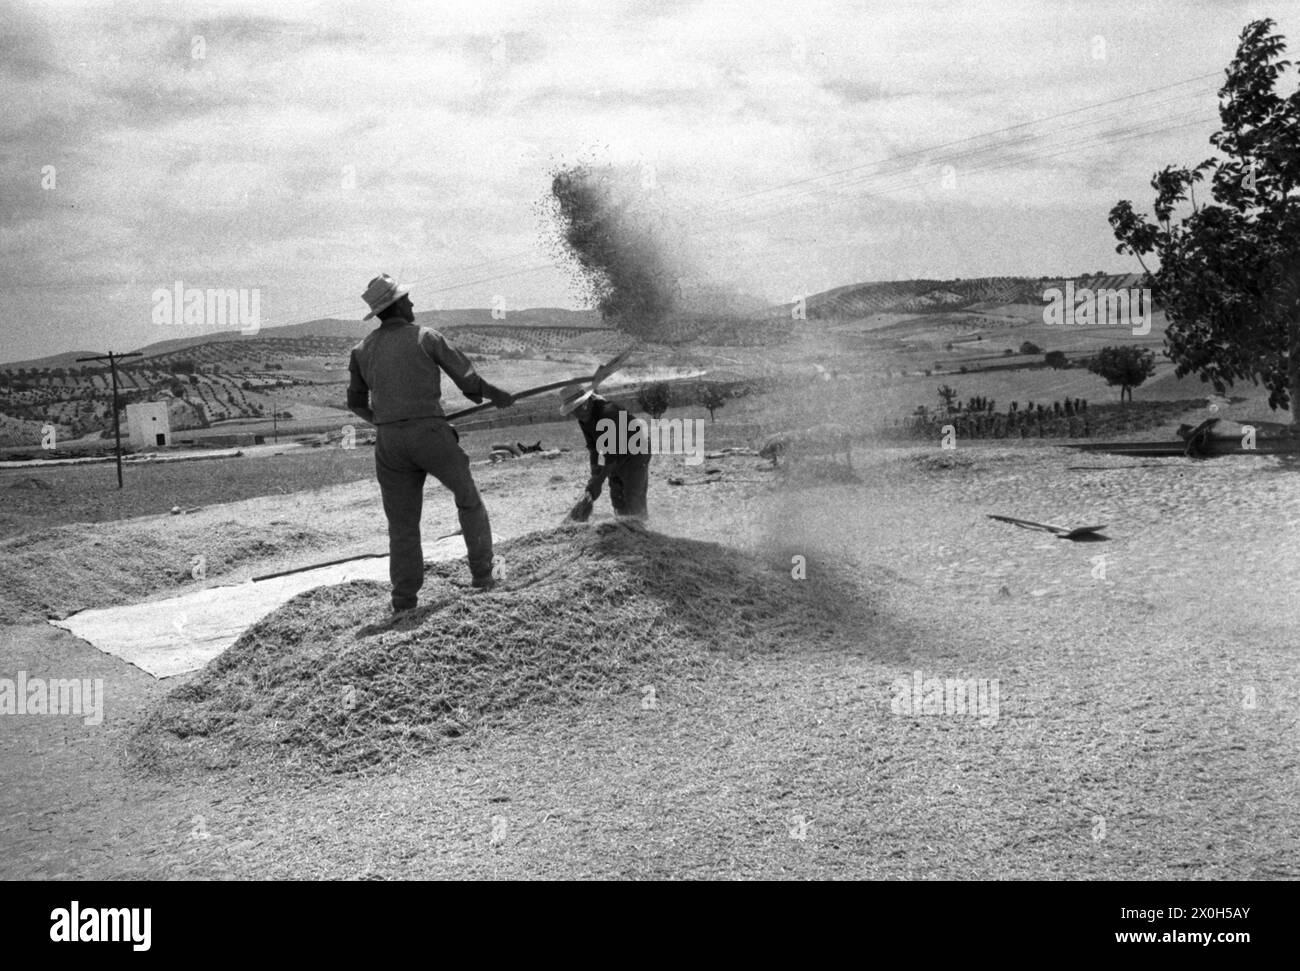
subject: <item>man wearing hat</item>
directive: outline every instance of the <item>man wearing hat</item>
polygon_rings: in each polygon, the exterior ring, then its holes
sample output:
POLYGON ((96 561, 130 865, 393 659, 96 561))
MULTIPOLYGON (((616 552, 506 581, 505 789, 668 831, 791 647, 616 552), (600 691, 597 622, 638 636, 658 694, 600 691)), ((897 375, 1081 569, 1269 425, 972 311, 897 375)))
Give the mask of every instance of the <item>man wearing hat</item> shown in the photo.
POLYGON ((571 414, 577 419, 587 444, 591 473, 583 495, 568 514, 571 521, 584 522, 590 517, 594 503, 599 498, 603 482, 608 478, 610 497, 616 515, 644 519, 647 515, 648 470, 650 461, 650 445, 646 436, 633 434, 635 425, 641 421, 630 412, 610 402, 600 394, 579 384, 572 384, 559 393, 562 414, 571 414))
POLYGON ((474 587, 486 589, 492 587, 493 552, 489 516, 471 475, 468 457, 459 445, 459 434, 445 418, 441 403, 441 375, 444 371, 469 399, 478 404, 487 396, 499 409, 513 404, 514 396, 482 379, 468 359, 431 328, 415 324, 414 308, 407 289, 384 273, 371 281, 363 297, 371 309, 364 319, 379 317, 380 325, 351 350, 349 366, 351 378, 347 394, 348 410, 376 426, 375 464, 389 531, 393 611, 414 608, 425 575, 420 530, 424 486, 427 475, 432 475, 454 494, 474 587))

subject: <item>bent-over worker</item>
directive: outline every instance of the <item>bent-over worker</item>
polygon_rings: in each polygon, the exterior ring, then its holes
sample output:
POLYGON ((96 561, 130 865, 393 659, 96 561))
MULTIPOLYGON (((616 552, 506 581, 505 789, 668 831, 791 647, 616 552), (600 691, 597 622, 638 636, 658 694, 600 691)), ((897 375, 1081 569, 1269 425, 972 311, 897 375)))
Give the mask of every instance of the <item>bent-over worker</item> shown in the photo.
POLYGON ((608 479, 611 502, 617 517, 647 518, 647 498, 650 443, 645 434, 635 435, 634 428, 641 420, 629 411, 610 402, 601 395, 578 384, 572 384, 559 393, 562 414, 572 414, 577 420, 584 436, 590 459, 590 475, 583 494, 568 516, 571 521, 584 522, 590 517, 594 503, 599 498, 603 483, 608 479))

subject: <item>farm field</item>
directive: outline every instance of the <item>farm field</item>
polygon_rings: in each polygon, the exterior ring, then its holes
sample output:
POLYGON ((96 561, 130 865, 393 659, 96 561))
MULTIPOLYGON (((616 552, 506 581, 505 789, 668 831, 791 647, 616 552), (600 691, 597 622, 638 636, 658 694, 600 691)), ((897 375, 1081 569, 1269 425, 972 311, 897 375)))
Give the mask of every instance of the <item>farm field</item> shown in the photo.
MULTIPOLYGON (((839 372, 907 378, 967 370, 990 386, 975 392, 990 397, 1046 394, 1048 384, 1097 401, 1105 383, 1078 369, 1052 377, 1039 374, 1043 354, 1021 354, 1025 341, 1077 359, 1109 343, 1133 343, 1160 351, 1165 322, 1162 312, 1153 313, 1150 335, 1135 337, 1127 327, 1048 327, 1042 320, 1041 292, 1056 281, 997 280, 899 283, 852 288, 853 300, 836 291, 810 298, 807 321, 775 307, 769 316, 692 318, 681 323, 690 345, 644 343, 622 380, 664 380, 705 370, 770 371, 777 359, 787 368, 819 364, 839 372), (989 293, 1026 300, 1000 304, 984 299, 989 293)), ((348 349, 369 330, 364 322, 319 321, 320 334, 308 334, 309 323, 254 334, 164 341, 122 366, 119 377, 127 401, 168 397, 173 429, 190 431, 242 421, 261 434, 273 410, 285 411, 314 431, 322 420, 348 416, 342 409, 348 349)), ((478 359, 481 369, 518 388, 589 369, 628 345, 627 339, 606 328, 553 324, 559 312, 519 311, 506 322, 472 322, 474 311, 430 313, 421 319, 445 327, 449 339, 478 359)), ((64 443, 111 428, 107 370, 87 367, 14 365, 0 371, 0 446, 36 446, 46 423, 53 424, 64 443)), ((884 410, 907 414, 927 399, 900 402, 891 391, 876 402, 884 410)), ((1133 283, 1128 276, 1078 280, 1091 286, 1133 283)), ((463 401, 448 381, 447 400, 456 407, 463 401)), ((1157 379, 1173 369, 1159 357, 1157 379)))
MULTIPOLYGON (((869 441, 922 405, 935 410, 940 385, 952 386, 960 402, 977 395, 992 399, 1001 412, 1012 402, 1048 404, 1066 397, 1087 399, 1093 407, 1114 403, 1118 395, 1101 378, 1082 369, 1055 370, 1038 367, 957 374, 882 373, 878 356, 859 348, 847 355, 827 345, 802 348, 786 343, 763 353, 736 347, 694 348, 697 359, 716 365, 703 373, 730 380, 773 373, 770 356, 786 361, 774 390, 729 400, 706 427, 707 448, 757 447, 767 432, 830 419, 844 424, 858 440, 869 441)), ((221 475, 214 480, 208 463, 181 463, 143 473, 127 469, 128 490, 118 494, 112 465, 0 470, 0 485, 11 499, 0 513, 0 529, 8 535, 36 525, 58 524, 67 516, 92 522, 163 512, 171 508, 248 498, 259 494, 292 492, 316 484, 336 484, 372 474, 370 451, 364 446, 354 454, 332 447, 275 458, 276 474, 269 479, 261 463, 220 460, 221 475), (15 488, 34 476, 53 488, 54 495, 38 486, 15 488)), ((266 418, 224 421, 183 434, 201 444, 205 438, 236 433, 257 434, 272 442, 270 412, 278 403, 280 442, 328 434, 337 447, 339 431, 348 424, 367 434, 367 426, 344 409, 323 404, 344 400, 346 383, 285 389, 273 394, 246 392, 247 399, 262 406, 266 418)), ((1207 387, 1192 378, 1175 380, 1171 362, 1159 361, 1155 373, 1136 393, 1137 402, 1191 402, 1187 411, 1151 430, 1140 425, 1128 437, 1170 438, 1180 423, 1197 423, 1213 415, 1249 422, 1286 422, 1290 415, 1269 410, 1262 389, 1243 388, 1211 411, 1207 387)), ((489 409, 462 430, 464 445, 473 459, 486 459, 493 441, 563 440, 572 430, 568 422, 555 423, 551 395, 503 412, 489 409)), ((596 355, 574 355, 564 361, 498 359, 479 363, 482 373, 507 388, 517 389, 590 372, 603 359, 596 355)), ((692 382, 696 368, 654 364, 653 350, 641 353, 606 386, 610 395, 657 380, 692 382)), ((443 405, 448 412, 471 406, 450 381, 445 381, 443 405)), ((708 417, 698 405, 669 408, 665 418, 708 417)), ((104 448, 105 440, 89 438, 82 445, 104 448)), ((625 398, 638 411, 634 394, 625 398)), ((39 448, 24 453, 39 458, 39 448)))
POLYGON ((870 914, 895 939, 999 940, 1039 954, 1163 943, 1252 957, 1287 940, 1283 896, 1300 863, 1300 4, 1127 4, 868 3, 426 4, 68 3, 24 3, 0 17, 12 103, 0 235, 5 346, 0 391, 0 880, 24 882, 6 955, 74 943, 174 958, 200 939, 210 955, 382 960, 456 909, 462 882, 879 882, 887 899, 870 914), (313 919, 331 905, 358 919, 322 933, 313 919))
MULTIPOLYGON (((750 651, 701 652, 682 670, 633 669, 562 707, 537 698, 425 753, 353 773, 284 777, 272 762, 178 777, 133 767, 125 752, 150 711, 194 674, 161 682, 40 621, 42 613, 160 598, 195 583, 182 569, 200 537, 213 537, 211 584, 383 545, 383 518, 364 450, 319 452, 263 463, 264 476, 287 490, 241 499, 214 494, 198 514, 30 530, 0 553, 4 571, 64 578, 42 587, 5 582, 17 595, 0 646, 5 668, 105 679, 103 725, 49 718, 10 720, 1 739, 3 876, 95 878, 735 877, 1058 878, 1296 879, 1300 866, 1295 827, 1300 682, 1294 660, 1300 485, 1295 466, 1273 457, 1142 462, 1036 445, 875 448, 855 460, 858 482, 785 474, 745 455, 714 461, 715 474, 661 456, 652 471, 651 527, 664 543, 707 543, 723 561, 800 589, 839 616, 833 637, 810 625, 750 651), (919 676, 998 681, 997 717, 900 712, 898 683, 919 676), (1108 523, 1103 542, 1072 544, 986 519, 986 512, 1108 523), (333 485, 319 478, 331 462, 357 478, 333 485), (806 558, 806 580, 791 578, 794 555, 806 558)), ((580 450, 553 460, 475 466, 497 532, 544 544, 585 477, 580 450)), ((357 582, 340 588, 328 627, 348 632, 385 624, 386 593, 357 582)), ((482 610, 524 610, 530 579, 481 596, 482 610)), ((424 519, 429 536, 455 522, 450 496, 431 487, 424 519)), ((722 617, 729 608, 723 590, 701 588, 695 609, 722 617)), ((260 625, 261 638, 293 637, 293 610, 260 625)), ((438 638, 438 612, 406 630, 414 645, 438 638)), ((427 594, 434 603, 450 578, 433 569, 427 594)))
MULTIPOLYGON (((605 391, 638 411, 637 390, 665 380, 678 396, 662 417, 703 421, 703 465, 664 454, 652 463, 650 534, 628 534, 602 510, 590 526, 556 529, 587 477, 587 457, 574 422, 556 419, 553 396, 481 414, 459 426, 508 571, 497 591, 465 601, 463 561, 428 564, 422 614, 394 627, 384 585, 362 580, 310 591, 251 624, 242 639, 202 670, 158 680, 46 622, 84 609, 166 602, 183 593, 387 548, 370 429, 345 410, 347 336, 266 337, 167 349, 124 371, 123 387, 148 397, 169 388, 181 438, 273 433, 311 445, 232 458, 127 467, 121 492, 111 464, 0 470, 0 580, 7 590, 0 667, 104 679, 105 721, 9 720, 0 748, 3 878, 856 878, 1297 879, 1300 847, 1290 822, 1297 800, 1297 674, 1288 634, 1300 618, 1286 592, 1300 579, 1300 479, 1291 458, 1143 461, 1061 449, 1064 439, 960 440, 955 450, 890 437, 919 407, 940 414, 940 387, 1008 409, 1081 399, 1106 438, 1172 438, 1177 425, 1213 417, 1284 423, 1254 387, 1221 398, 1161 357, 1126 412, 1115 389, 1082 367, 1043 368, 1041 350, 1064 350, 1075 360, 1117 340, 1161 347, 1163 315, 1144 339, 1110 328, 1049 329, 1032 303, 971 304, 896 286, 908 313, 882 300, 840 303, 868 316, 807 319, 744 333, 744 321, 710 322, 713 344, 642 343, 605 391), (407 711, 405 728, 359 718, 342 736, 286 673, 295 666, 374 695, 374 711, 407 711), (830 421, 847 436, 853 467, 825 455, 778 465, 754 454, 771 435, 830 421), (986 514, 1106 525, 1098 542, 1073 544, 990 520, 986 514), (971 684, 970 712, 927 711, 903 682, 971 684), (592 590, 604 591, 610 635, 561 632, 592 590), (710 417, 689 391, 707 379, 744 389, 710 417), (555 454, 489 463, 492 444, 539 441, 555 454), (515 648, 446 653, 447 629, 515 648), (272 678, 255 709, 221 700, 238 684, 272 678), (319 666, 319 655, 357 666, 347 676, 319 666), (208 572, 196 581, 188 566, 199 550, 208 572), (361 432, 356 447, 342 448, 343 425, 361 432), (280 668, 256 667, 271 644, 280 668), (436 700, 410 687, 441 684, 436 700), (294 729, 267 745, 282 719, 294 729)), ((629 342, 598 330, 474 325, 453 331, 488 379, 513 390, 588 373, 629 342)), ((103 375, 24 374, 10 441, 32 441, 42 400, 65 429, 88 429, 103 375)), ((425 537, 456 529, 450 494, 426 488, 425 537)), ((446 411, 471 405, 447 380, 446 411)))

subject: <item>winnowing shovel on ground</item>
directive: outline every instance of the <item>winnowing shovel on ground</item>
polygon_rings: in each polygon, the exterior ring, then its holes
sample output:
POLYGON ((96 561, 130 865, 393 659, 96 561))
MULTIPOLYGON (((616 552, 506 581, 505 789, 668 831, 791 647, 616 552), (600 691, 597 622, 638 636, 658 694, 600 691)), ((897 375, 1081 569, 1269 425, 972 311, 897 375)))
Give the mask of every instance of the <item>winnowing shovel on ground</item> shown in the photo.
MULTIPOLYGON (((253 577, 253 582, 259 582, 279 578, 312 570, 353 562, 358 560, 385 557, 391 555, 385 551, 359 554, 323 562, 311 564, 253 577)), ((462 534, 462 530, 458 529, 442 535, 433 540, 434 543, 462 534)))
POLYGON ((1042 530, 1056 534, 1059 538, 1074 539, 1095 534, 1106 527, 1106 524, 1089 526, 1082 526, 1073 528, 1057 525, 1037 522, 992 514, 988 514, 989 518, 1014 524, 1023 528, 1042 530))
MULTIPOLYGON (((573 384, 590 384, 592 390, 597 390, 600 384, 623 366, 633 349, 629 347, 598 368, 591 376, 567 379, 527 389, 514 395, 515 399, 535 396, 550 391, 555 391, 573 384)), ((455 412, 445 417, 449 420, 453 420, 483 411, 496 406, 489 402, 455 412)))

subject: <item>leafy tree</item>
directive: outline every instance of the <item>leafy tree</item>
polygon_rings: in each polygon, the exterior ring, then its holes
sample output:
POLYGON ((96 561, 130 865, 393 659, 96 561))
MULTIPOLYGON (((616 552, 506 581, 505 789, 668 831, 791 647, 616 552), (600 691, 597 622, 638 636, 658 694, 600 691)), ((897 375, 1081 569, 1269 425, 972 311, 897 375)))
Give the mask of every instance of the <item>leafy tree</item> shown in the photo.
POLYGON ((1274 20, 1255 20, 1244 29, 1219 96, 1220 131, 1209 138, 1222 157, 1209 159, 1192 169, 1167 166, 1152 177, 1155 223, 1135 212, 1130 201, 1122 199, 1108 215, 1122 254, 1136 255, 1146 273, 1146 285, 1167 314, 1166 349, 1179 377, 1194 373, 1222 394, 1239 379, 1266 386, 1272 409, 1290 407, 1300 428, 1300 410, 1292 402, 1300 390, 1300 196, 1295 192, 1300 182, 1300 90, 1284 98, 1275 91, 1278 79, 1292 64, 1279 58, 1285 51, 1284 38, 1273 33, 1274 20), (1195 186, 1209 174, 1211 201, 1197 204, 1195 186), (1175 221, 1173 211, 1187 201, 1191 211, 1175 221), (1142 257, 1156 254, 1160 267, 1153 272, 1142 257))
POLYGON ((657 419, 663 415, 671 404, 671 393, 668 384, 664 382, 657 382, 644 388, 639 392, 637 400, 640 407, 651 417, 657 419))
POLYGON ((1132 402, 1132 388, 1139 386, 1154 372, 1154 351, 1135 345, 1103 347, 1088 363, 1088 370, 1106 379, 1108 386, 1120 386, 1120 401, 1124 402, 1125 394, 1132 402))
POLYGON ((716 410, 724 406, 726 401, 731 396, 726 386, 716 382, 706 382, 701 387, 700 391, 701 403, 709 410, 711 422, 716 421, 715 414, 716 410))
POLYGON ((1026 355, 1031 355, 1043 353, 1042 349, 1037 345, 1029 341, 1024 341, 1020 347, 1020 353, 1026 355))
POLYGON ((1045 354, 1044 363, 1049 367, 1056 369, 1063 369, 1068 367, 1068 360, 1065 352, 1058 350, 1050 351, 1045 354))
POLYGON ((945 384, 938 389, 938 394, 944 407, 945 413, 951 413, 953 410, 953 403, 957 396, 957 392, 952 388, 945 384))

